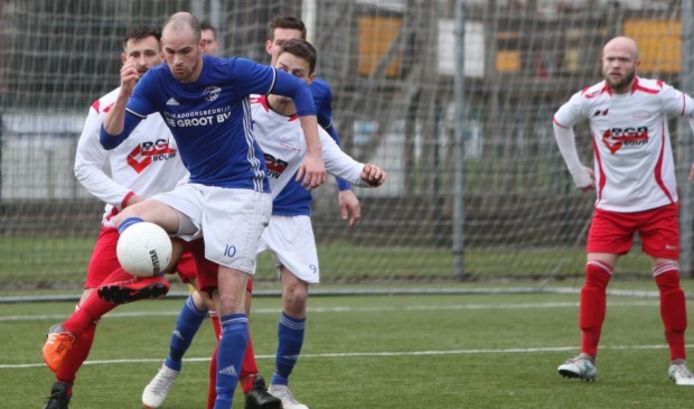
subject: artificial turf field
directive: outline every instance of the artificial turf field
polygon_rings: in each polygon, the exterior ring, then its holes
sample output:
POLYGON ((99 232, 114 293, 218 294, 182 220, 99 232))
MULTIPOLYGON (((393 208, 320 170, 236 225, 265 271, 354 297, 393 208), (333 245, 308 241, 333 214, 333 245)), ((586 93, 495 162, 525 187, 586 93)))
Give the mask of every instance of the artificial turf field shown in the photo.
MULTIPOLYGON (((574 409, 669 408, 694 407, 694 387, 677 387, 667 379, 668 353, 664 343, 656 298, 609 295, 608 309, 598 361, 599 381, 583 383, 558 377, 555 367, 578 351, 577 294, 531 294, 473 295, 412 295, 313 297, 310 301, 305 344, 300 359, 289 382, 295 396, 312 409, 365 408, 371 409, 548 408, 574 409)), ((142 389, 156 372, 166 354, 169 336, 182 300, 176 299, 133 303, 113 311, 101 321, 89 360, 79 373, 70 409, 139 408, 142 389)), ((72 312, 74 302, 0 304, 0 368, 1 408, 41 408, 53 381, 52 373, 42 365, 40 352, 47 328, 72 312)), ((206 321, 186 356, 185 366, 162 408, 205 408, 209 356, 214 344, 211 326, 206 321)), ((278 298, 255 298, 250 325, 261 372, 267 379, 271 375, 280 302, 278 298)), ((237 394, 233 408, 243 409, 243 397, 237 394)))

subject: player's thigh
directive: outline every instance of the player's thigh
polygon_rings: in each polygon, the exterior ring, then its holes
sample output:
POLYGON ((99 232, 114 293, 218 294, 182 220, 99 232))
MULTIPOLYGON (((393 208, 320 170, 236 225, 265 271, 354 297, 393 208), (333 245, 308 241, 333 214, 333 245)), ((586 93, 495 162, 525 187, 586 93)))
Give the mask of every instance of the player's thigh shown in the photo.
POLYGON ((299 280, 308 283, 318 283, 321 279, 316 246, 310 216, 273 216, 269 225, 263 233, 263 240, 268 248, 272 250, 277 268, 281 266, 288 270, 299 280))
POLYGON ((132 206, 133 210, 129 214, 157 224, 164 228, 167 232, 188 241, 199 237, 202 214, 202 190, 204 186, 192 184, 187 184, 178 187, 172 191, 158 194, 149 199, 132 206))
POLYGON ((656 259, 678 260, 680 251, 679 240, 679 231, 678 210, 677 205, 673 204, 644 212, 639 232, 642 242, 642 248, 644 252, 656 259))
POLYGON ((589 231, 586 249, 587 253, 595 253, 624 254, 628 253, 632 246, 633 241, 633 237, 638 228, 637 224, 632 222, 628 214, 612 212, 608 212, 596 209, 593 215, 589 231))
POLYGON ((84 288, 95 288, 102 284, 102 283, 107 276, 120 267, 117 257, 116 250, 119 233, 115 228, 105 227, 102 228, 96 240, 92 254, 88 266, 84 288))
POLYGON ((272 207, 272 200, 270 194, 258 192, 246 189, 216 189, 206 189, 204 196, 202 230, 206 258, 222 266, 252 274, 255 270, 256 254, 263 230, 268 224, 272 207))

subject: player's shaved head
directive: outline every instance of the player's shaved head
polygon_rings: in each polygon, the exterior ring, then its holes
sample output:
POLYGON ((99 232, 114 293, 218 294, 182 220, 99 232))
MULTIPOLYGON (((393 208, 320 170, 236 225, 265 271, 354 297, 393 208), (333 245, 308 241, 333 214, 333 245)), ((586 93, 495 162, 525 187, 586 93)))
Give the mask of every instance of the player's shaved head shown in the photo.
POLYGON ((630 90, 636 77, 636 72, 640 62, 638 55, 638 49, 635 41, 628 37, 620 36, 614 38, 607 42, 602 51, 602 72, 607 84, 614 93, 624 93, 630 90))
POLYGON ((638 49, 637 45, 635 41, 629 37, 623 36, 618 36, 608 41, 605 45, 603 49, 603 55, 609 51, 616 51, 627 52, 635 61, 639 59, 638 49))
POLYGON ((165 37, 172 32, 190 31, 195 37, 195 41, 199 42, 201 38, 201 27, 200 23, 195 16, 187 12, 177 12, 170 16, 164 25, 162 32, 162 37, 165 37))

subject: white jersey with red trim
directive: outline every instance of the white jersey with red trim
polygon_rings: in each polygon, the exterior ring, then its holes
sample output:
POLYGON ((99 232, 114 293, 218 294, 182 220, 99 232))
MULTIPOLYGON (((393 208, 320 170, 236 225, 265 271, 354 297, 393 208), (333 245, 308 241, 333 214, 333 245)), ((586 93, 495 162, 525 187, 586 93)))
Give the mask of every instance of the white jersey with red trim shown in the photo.
POLYGON ((103 148, 99 141, 100 128, 106 114, 117 99, 119 87, 94 102, 90 108, 77 147, 74 169, 75 176, 88 191, 106 204, 102 223, 106 224, 123 206, 134 193, 145 198, 155 194, 172 190, 188 173, 179 157, 175 140, 159 113, 151 114, 136 127, 129 138, 116 148, 108 151, 103 148))
POLYGON ((593 140, 595 186, 597 195, 595 206, 604 210, 622 212, 634 212, 646 210, 677 202, 675 169, 667 121, 667 115, 694 116, 694 100, 684 93, 661 81, 636 77, 630 92, 623 94, 614 94, 604 81, 585 88, 572 96, 568 102, 561 106, 554 116, 555 125, 565 128, 571 128, 581 120, 588 119, 593 140))
MULTIPOLYGON (((303 132, 297 116, 286 117, 270 109, 265 96, 252 96, 251 101, 251 113, 253 124, 253 130, 256 140, 264 154, 270 188, 273 199, 278 195, 297 171, 306 153, 306 144, 303 132)), ((319 136, 324 163, 327 172, 343 179, 355 185, 364 186, 360 176, 364 165, 356 161, 342 151, 332 138, 319 126, 319 136)))

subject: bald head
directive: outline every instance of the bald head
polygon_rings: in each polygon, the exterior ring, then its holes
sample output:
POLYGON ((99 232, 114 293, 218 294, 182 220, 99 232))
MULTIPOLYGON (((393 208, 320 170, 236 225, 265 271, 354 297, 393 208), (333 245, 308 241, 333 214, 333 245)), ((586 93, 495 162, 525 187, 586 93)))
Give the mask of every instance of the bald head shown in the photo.
POLYGON ((199 42, 201 37, 201 27, 199 22, 195 16, 187 12, 177 12, 169 17, 169 18, 165 23, 162 32, 162 38, 167 34, 178 33, 178 34, 187 33, 195 35, 194 41, 199 42))
POLYGON ((605 45, 603 49, 603 56, 607 52, 613 52, 615 51, 630 54, 634 61, 638 60, 639 56, 636 42, 632 39, 628 37, 624 36, 618 36, 608 41, 605 45))
POLYGON ((174 14, 168 19, 163 28, 161 41, 164 57, 168 65, 173 76, 178 80, 182 82, 192 82, 198 79, 201 72, 203 63, 203 49, 204 45, 201 39, 200 23, 192 14, 185 12, 179 12, 174 14))
POLYGON ((634 40, 628 37, 621 36, 614 38, 607 42, 603 49, 602 56, 602 67, 603 75, 607 84, 614 93, 625 93, 630 91, 636 75, 636 71, 640 63, 637 46, 634 40))

